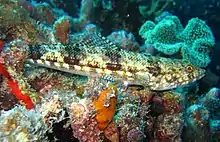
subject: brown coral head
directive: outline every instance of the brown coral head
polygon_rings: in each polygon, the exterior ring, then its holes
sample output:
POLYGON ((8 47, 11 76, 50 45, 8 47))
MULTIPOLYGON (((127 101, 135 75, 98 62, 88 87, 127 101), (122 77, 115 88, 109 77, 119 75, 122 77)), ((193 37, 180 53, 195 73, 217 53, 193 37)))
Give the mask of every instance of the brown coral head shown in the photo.
POLYGON ((70 22, 70 18, 68 17, 62 17, 56 21, 54 25, 55 33, 56 37, 60 42, 64 44, 68 43, 69 39, 69 34, 71 26, 70 22))

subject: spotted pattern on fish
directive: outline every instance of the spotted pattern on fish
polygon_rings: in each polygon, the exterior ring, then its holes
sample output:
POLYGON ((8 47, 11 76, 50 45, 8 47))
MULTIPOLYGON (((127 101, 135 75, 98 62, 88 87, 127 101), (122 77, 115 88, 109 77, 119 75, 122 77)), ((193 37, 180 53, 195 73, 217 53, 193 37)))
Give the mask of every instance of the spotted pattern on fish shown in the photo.
POLYGON ((151 89, 152 90, 165 90, 175 88, 182 85, 190 83, 199 79, 203 77, 205 72, 204 70, 192 65, 188 62, 183 60, 166 58, 156 56, 146 55, 125 50, 121 49, 111 42, 104 37, 99 34, 92 34, 84 33, 76 36, 76 38, 73 38, 72 42, 66 45, 59 44, 49 45, 38 45, 31 47, 30 57, 27 62, 42 66, 75 74, 94 77, 99 77, 105 75, 110 75, 116 79, 116 80, 130 82, 128 83, 142 85, 151 89))

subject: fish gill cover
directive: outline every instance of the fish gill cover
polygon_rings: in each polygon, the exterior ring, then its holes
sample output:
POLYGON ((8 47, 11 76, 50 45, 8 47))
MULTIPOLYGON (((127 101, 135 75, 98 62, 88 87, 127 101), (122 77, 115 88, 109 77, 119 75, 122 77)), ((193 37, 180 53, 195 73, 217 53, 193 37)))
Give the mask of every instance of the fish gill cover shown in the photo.
POLYGON ((203 0, 199 3, 195 1, 173 0, 37 0, 0 0, 0 141, 10 141, 27 142, 31 141, 94 142, 107 141, 114 142, 173 141, 177 142, 184 141, 190 141, 211 142, 220 141, 220 88, 219 76, 220 72, 220 65, 217 59, 219 40, 219 35, 218 31, 220 2, 216 0, 211 1, 203 0))

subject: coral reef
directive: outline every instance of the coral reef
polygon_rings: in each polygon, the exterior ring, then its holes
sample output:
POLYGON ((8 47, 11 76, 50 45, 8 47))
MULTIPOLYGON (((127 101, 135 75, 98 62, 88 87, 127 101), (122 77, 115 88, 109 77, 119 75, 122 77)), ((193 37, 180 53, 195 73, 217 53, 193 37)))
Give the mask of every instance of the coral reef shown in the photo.
POLYGON ((4 56, 5 64, 6 65, 2 64, 1 63, 2 69, 1 75, 2 74, 8 79, 7 82, 8 85, 11 90, 10 91, 16 98, 20 100, 27 105, 25 106, 30 109, 34 107, 34 103, 38 102, 40 100, 40 96, 36 91, 32 89, 28 83, 26 78, 25 78, 23 73, 24 69, 24 63, 28 53, 28 48, 29 48, 25 42, 20 40, 13 40, 15 41, 11 41, 8 45, 8 47, 5 51, 3 55, 4 56))
POLYGON ((18 106, 8 111, 1 111, 0 122, 1 126, 0 127, 0 140, 3 141, 13 141, 24 142, 40 140, 45 140, 47 139, 45 134, 47 130, 47 127, 42 119, 41 114, 33 110, 27 110, 23 107, 22 106, 18 106))
MULTIPOLYGON (((50 40, 50 36, 46 36, 51 32, 48 29, 44 31, 42 29, 42 25, 37 22, 38 19, 34 19, 30 17, 31 13, 30 15, 33 5, 24 0, 15 1, 11 0, 7 1, 7 2, 3 0, 1 2, 0 0, 1 6, 2 4, 0 11, 0 23, 1 21, 0 30, 2 31, 1 40, 9 41, 13 39, 19 38, 25 40, 28 44, 41 43, 50 40)), ((41 13, 37 14, 41 16, 41 13)))
POLYGON ((210 123, 210 129, 212 136, 212 141, 219 141, 220 139, 219 132, 220 134, 220 120, 211 120, 210 123))
POLYGON ((85 104, 77 104, 77 106, 71 106, 73 107, 72 109, 80 108, 80 110, 84 111, 83 116, 79 116, 81 115, 77 113, 83 113, 81 112, 75 113, 75 116, 73 117, 79 117, 76 119, 74 119, 71 125, 73 130, 73 134, 74 136, 82 141, 86 142, 87 141, 96 141, 100 140, 100 134, 101 132, 98 127, 98 124, 95 118, 95 111, 94 107, 90 104, 88 103, 90 102, 85 102, 85 104))
POLYGON ((164 10, 180 5, 178 0, 153 0, 149 1, 141 0, 86 0, 76 1, 54 0, 0 0, 0 141, 70 141, 95 142, 102 141, 119 142, 168 141, 220 141, 220 89, 215 87, 219 80, 218 76, 208 80, 209 76, 198 82, 203 74, 198 77, 193 70, 205 72, 203 68, 207 68, 211 60, 210 54, 215 43, 214 37, 210 28, 205 21, 198 18, 191 18, 186 25, 177 17, 164 10), (159 88, 165 88, 159 91, 149 87, 152 82, 159 88), (183 61, 172 58, 180 58, 184 60, 180 67, 175 65, 183 61), (141 37, 146 41, 142 46, 142 41, 138 36, 138 30, 141 37), (134 71, 144 68, 140 75, 134 71), (202 83, 209 83, 202 89, 202 83), (100 32, 108 37, 107 38, 100 36, 100 32), (79 52, 84 55, 78 59, 79 52), (187 85, 179 87, 185 81, 187 85), (195 66, 187 65, 189 61, 195 66), (178 89, 170 89, 174 85, 178 89), (135 81, 140 76, 142 80, 135 81), (143 80, 145 86, 140 85, 143 80), (106 58, 108 62, 103 62, 106 58), (102 68, 98 68, 99 63, 102 68), (156 60, 160 58, 164 60, 156 60), (142 26, 143 21, 146 21, 142 26), (170 59, 160 57, 166 57, 170 59))
POLYGON ((209 54, 215 42, 214 37, 211 30, 206 24, 205 22, 197 18, 192 18, 184 29, 178 18, 179 17, 167 15, 160 20, 156 23, 155 23, 151 21, 146 21, 142 26, 139 31, 139 34, 145 39, 145 43, 149 44, 153 44, 153 47, 159 51, 167 55, 171 55, 175 54, 180 53, 183 59, 187 60, 196 65, 200 67, 207 67, 211 60, 211 58, 209 54))
POLYGON ((157 118, 155 126, 156 128, 155 132, 156 138, 156 139, 160 141, 179 141, 181 136, 181 133, 183 125, 183 115, 180 113, 175 113, 177 114, 167 115, 161 115, 157 118))
POLYGON ((194 18, 190 20, 182 33, 182 35, 184 38, 184 43, 188 45, 189 46, 188 48, 185 46, 183 47, 182 52, 183 58, 184 58, 197 65, 201 67, 207 67, 208 65, 211 61, 211 59, 209 55, 210 52, 212 47, 213 47, 215 42, 211 29, 207 26, 205 22, 197 18, 194 18))
POLYGON ((113 121, 112 123, 110 123, 106 129, 104 131, 104 135, 106 138, 107 139, 113 142, 118 142, 119 140, 119 132, 117 126, 113 121))
POLYGON ((125 31, 116 31, 112 33, 107 37, 107 38, 117 45, 123 49, 136 52, 139 51, 139 47, 140 48, 138 43, 137 43, 133 34, 132 33, 128 33, 125 31))
POLYGON ((114 120, 116 124, 119 129, 119 133, 120 137, 119 136, 119 141, 142 141, 146 139, 144 132, 146 122, 146 118, 149 111, 149 103, 151 94, 145 90, 140 92, 130 90, 132 91, 124 92, 124 91, 120 93, 118 103, 121 104, 121 105, 116 112, 115 117, 114 115, 114 120), (131 100, 134 103, 130 103, 131 100))
POLYGON ((168 7, 172 5, 172 6, 175 5, 175 0, 151 0, 149 4, 146 4, 146 2, 141 5, 139 5, 139 10, 142 16, 147 17, 156 17, 160 15, 161 13, 167 9, 168 9, 168 7))
POLYGON ((55 17, 51 8, 49 4, 47 3, 32 3, 25 0, 18 0, 18 4, 25 8, 25 9, 29 14, 31 17, 38 21, 48 24, 53 24, 54 20, 55 22, 55 17))
POLYGON ((204 97, 203 95, 199 101, 200 103, 204 105, 204 106, 208 108, 209 111, 213 111, 218 108, 220 108, 220 89, 218 88, 214 88, 210 89, 208 93, 206 93, 204 97))
POLYGON ((184 139, 190 139, 196 141, 206 141, 210 139, 210 134, 208 132, 210 116, 210 114, 206 107, 203 107, 205 106, 198 104, 194 104, 196 105, 193 105, 188 108, 187 109, 186 116, 186 120, 187 124, 185 129, 184 132, 184 139))
POLYGON ((211 141, 220 140, 218 139, 220 138, 215 135, 219 132, 219 127, 218 123, 219 119, 219 115, 220 114, 216 113, 217 108, 219 108, 219 88, 211 88, 207 93, 202 95, 193 102, 195 103, 191 105, 187 108, 185 117, 187 125, 185 127, 183 131, 183 140, 190 139, 196 141, 206 141, 213 140, 211 141))
POLYGON ((187 122, 188 126, 192 128, 195 131, 199 133, 205 128, 203 127, 207 127, 208 125, 209 119, 210 115, 209 117, 209 112, 206 107, 205 107, 201 105, 194 105, 190 106, 187 110, 187 114, 186 112, 187 117, 185 118, 187 118, 187 122))
POLYGON ((184 25, 193 17, 197 17, 200 19, 204 19, 207 23, 207 24, 211 26, 216 39, 219 41, 219 32, 216 31, 220 31, 219 30, 218 26, 220 21, 218 14, 220 5, 218 0, 209 1, 207 0, 200 1, 200 3, 197 3, 197 1, 189 1, 179 0, 175 0, 175 5, 172 5, 174 6, 168 8, 167 11, 174 13, 179 17, 184 25))
POLYGON ((138 20, 144 18, 141 14, 138 7, 140 5, 140 1, 131 1, 123 0, 119 1, 115 0, 107 0, 109 1, 103 0, 82 0, 79 12, 79 17, 74 18, 73 21, 73 27, 77 30, 75 31, 79 31, 83 28, 88 24, 95 24, 99 27, 105 30, 103 30, 104 35, 109 35, 112 31, 117 30, 123 29, 130 32, 134 33, 134 35, 137 35, 136 29, 138 29, 141 24, 142 23, 138 20), (130 24, 134 21, 136 21, 136 23, 130 24))
MULTIPOLYGON (((153 100, 155 109, 156 112, 157 110, 157 115, 158 115, 155 121, 155 125, 153 129, 155 137, 155 139, 159 140, 160 141, 179 141, 181 138, 182 129, 184 125, 184 120, 183 109, 183 99, 181 95, 181 94, 174 92, 169 91, 167 92, 163 92, 161 95, 157 96, 159 95, 154 96, 153 100), (159 112, 159 108, 163 110, 163 113, 159 112), (163 106, 162 107, 162 108, 159 107, 163 106)), ((150 132, 148 129, 148 133, 150 132)), ((151 136, 150 139, 152 139, 151 136)))
POLYGON ((69 34, 71 26, 70 19, 70 17, 65 16, 60 18, 54 23, 54 26, 55 34, 59 41, 64 44, 68 42, 69 38, 69 34))
POLYGON ((0 108, 0 110, 9 110, 13 108, 16 104, 19 104, 19 101, 18 100, 14 95, 10 94, 8 89, 6 85, 4 84, 7 84, 6 79, 3 79, 3 80, 0 86, 1 86, 0 91, 0 105, 1 103, 0 108))

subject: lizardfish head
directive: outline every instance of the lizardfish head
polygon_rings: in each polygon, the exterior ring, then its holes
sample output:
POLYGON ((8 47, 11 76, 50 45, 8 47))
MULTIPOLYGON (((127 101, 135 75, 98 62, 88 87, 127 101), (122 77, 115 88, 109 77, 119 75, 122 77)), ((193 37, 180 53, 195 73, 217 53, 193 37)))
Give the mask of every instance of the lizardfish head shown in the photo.
POLYGON ((195 66, 186 61, 179 60, 175 59, 174 60, 166 59, 162 59, 157 65, 158 70, 155 72, 152 71, 152 69, 149 73, 149 85, 150 89, 155 90, 167 90, 179 87, 180 86, 188 84, 198 80, 205 76, 205 70, 195 66))

